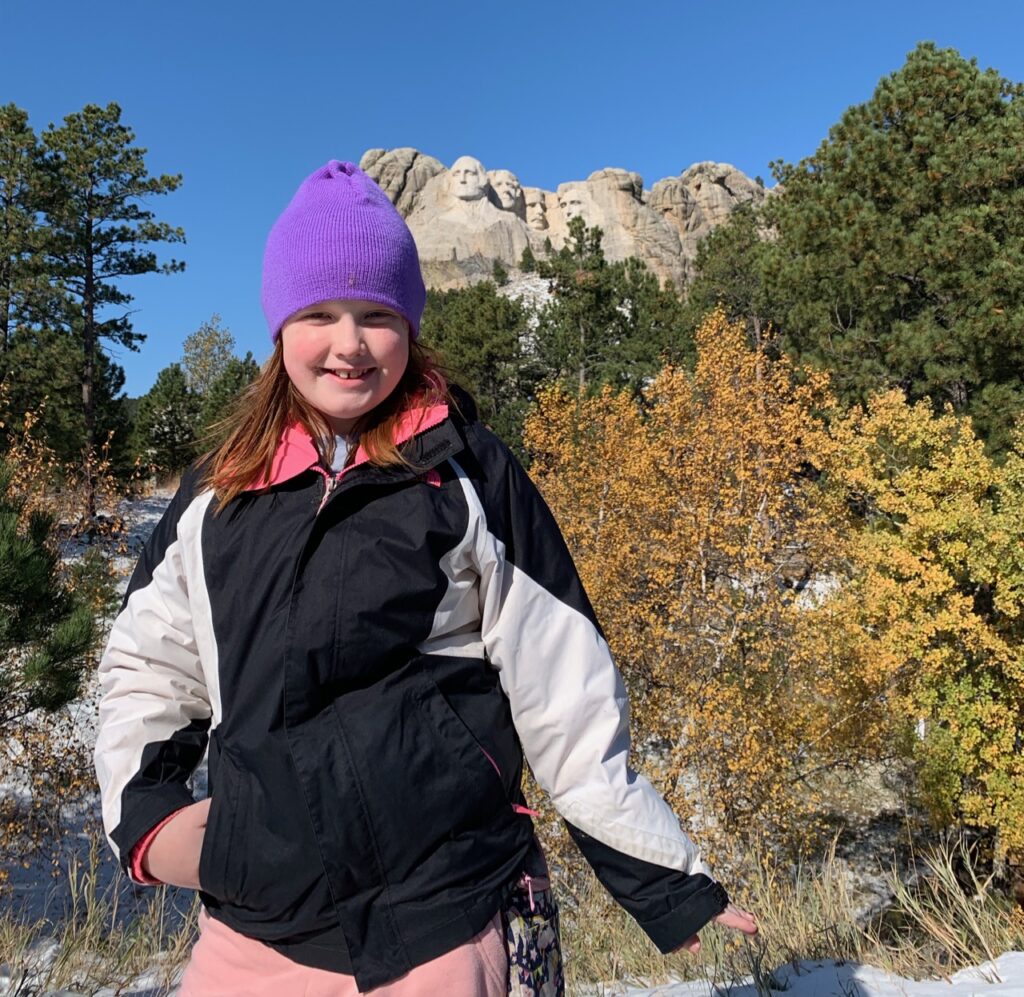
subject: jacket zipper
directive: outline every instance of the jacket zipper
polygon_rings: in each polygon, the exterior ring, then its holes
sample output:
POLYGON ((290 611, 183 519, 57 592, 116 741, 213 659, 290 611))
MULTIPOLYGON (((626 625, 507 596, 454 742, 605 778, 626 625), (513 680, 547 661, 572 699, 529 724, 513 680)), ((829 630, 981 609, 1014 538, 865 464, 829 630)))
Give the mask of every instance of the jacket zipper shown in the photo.
MULTIPOLYGON (((319 504, 316 515, 320 514, 344 473, 346 469, 334 474, 320 467, 316 468, 324 476, 325 488, 323 496, 319 504)), ((524 871, 521 876, 519 882, 520 887, 525 886, 527 891, 531 913, 535 911, 535 902, 533 887, 536 878, 524 871)), ((511 808, 517 813, 537 818, 541 816, 537 811, 519 804, 511 803, 511 808)), ((495 760, 482 746, 478 744, 479 749, 494 769, 497 776, 501 782, 501 772, 495 760)), ((548 888, 548 882, 537 881, 540 888, 548 888)))
MULTIPOLYGON (((515 803, 511 803, 512 810, 519 814, 528 815, 532 817, 538 818, 542 815, 537 811, 520 804, 515 803)), ((502 781, 502 776, 500 769, 493 757, 477 742, 478 748, 493 768, 499 780, 502 781)), ((504 786, 502 782, 502 787, 504 792, 504 786)))
POLYGON ((337 484, 340 474, 337 477, 318 468, 324 475, 325 481, 325 490, 315 515, 319 515, 330 497, 337 484))

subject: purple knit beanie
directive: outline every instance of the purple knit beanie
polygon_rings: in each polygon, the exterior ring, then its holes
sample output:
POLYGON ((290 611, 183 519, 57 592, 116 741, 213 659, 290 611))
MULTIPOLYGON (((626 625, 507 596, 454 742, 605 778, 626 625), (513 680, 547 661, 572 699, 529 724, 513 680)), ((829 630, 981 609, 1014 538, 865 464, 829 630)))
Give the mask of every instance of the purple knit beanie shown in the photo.
POLYGON ((416 245, 407 224, 378 185, 353 163, 332 160, 307 177, 270 231, 264 255, 261 300, 272 338, 275 342, 285 321, 296 312, 318 302, 334 298, 371 300, 390 307, 409 320, 412 338, 417 338, 426 296, 416 245))

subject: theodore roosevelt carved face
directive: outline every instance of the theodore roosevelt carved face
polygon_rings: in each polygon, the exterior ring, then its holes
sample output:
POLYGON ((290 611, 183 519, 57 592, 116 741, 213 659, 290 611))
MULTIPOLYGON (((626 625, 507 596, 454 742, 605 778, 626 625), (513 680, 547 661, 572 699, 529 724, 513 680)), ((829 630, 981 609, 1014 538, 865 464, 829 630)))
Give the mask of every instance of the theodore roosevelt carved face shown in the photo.
POLYGON ((523 193, 525 201, 526 222, 529 227, 537 231, 542 231, 548 228, 546 195, 544 191, 538 188, 523 188, 523 193))

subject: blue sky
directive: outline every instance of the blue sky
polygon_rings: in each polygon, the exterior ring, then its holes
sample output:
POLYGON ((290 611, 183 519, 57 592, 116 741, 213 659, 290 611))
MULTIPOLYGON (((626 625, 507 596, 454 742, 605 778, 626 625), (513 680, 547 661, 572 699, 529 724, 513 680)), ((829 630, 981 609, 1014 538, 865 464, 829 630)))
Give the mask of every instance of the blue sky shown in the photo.
POLYGON ((358 160, 366 148, 413 146, 449 164, 461 154, 473 154, 489 168, 511 168, 525 185, 551 188, 609 165, 639 171, 647 187, 701 159, 722 160, 769 181, 769 160, 796 160, 813 151, 845 108, 868 98, 880 77, 897 69, 919 39, 951 47, 1014 80, 1024 80, 1024 6, 1015 3, 881 2, 707 3, 508 2, 382 3, 154 0, 0 0, 0 100, 24 107, 37 131, 90 103, 118 102, 152 173, 183 173, 180 190, 150 202, 157 218, 184 227, 188 243, 159 250, 187 262, 184 274, 126 279, 121 287, 135 296, 133 322, 148 337, 138 353, 111 351, 126 370, 128 394, 144 394, 161 368, 180 358, 183 339, 216 311, 233 333, 239 354, 251 349, 261 362, 271 350, 258 299, 262 250, 268 229, 303 177, 330 158, 358 160))

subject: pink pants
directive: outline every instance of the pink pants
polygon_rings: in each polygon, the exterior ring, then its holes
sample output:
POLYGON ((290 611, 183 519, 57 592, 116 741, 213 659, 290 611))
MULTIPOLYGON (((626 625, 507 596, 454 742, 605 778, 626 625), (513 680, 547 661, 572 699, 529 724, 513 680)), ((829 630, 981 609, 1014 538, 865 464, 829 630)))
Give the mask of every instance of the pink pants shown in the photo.
MULTIPOLYGON (((194 947, 182 981, 178 997, 311 997, 359 997, 353 976, 299 965, 261 942, 241 934, 212 918, 202 908, 199 918, 200 936, 194 947)), ((499 912, 480 933, 462 945, 429 962, 416 967, 398 979, 369 992, 376 997, 506 997, 509 960, 501 916, 499 912)))

